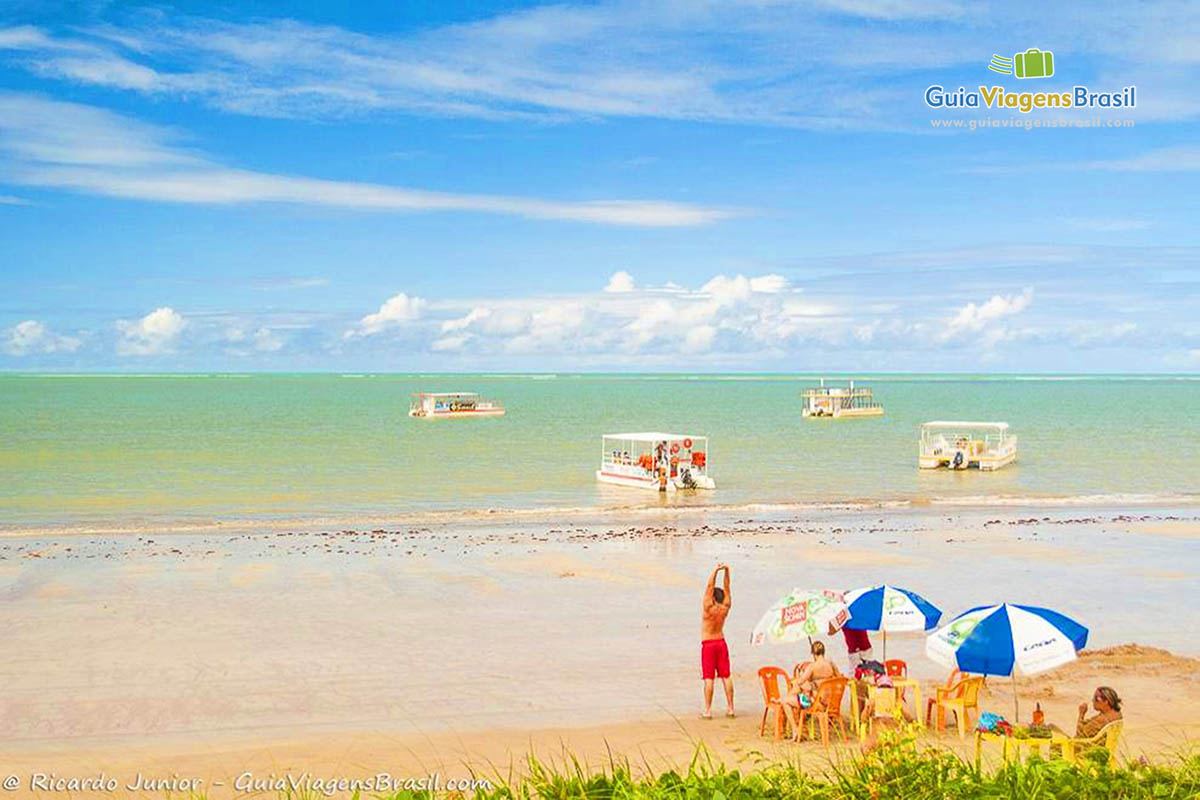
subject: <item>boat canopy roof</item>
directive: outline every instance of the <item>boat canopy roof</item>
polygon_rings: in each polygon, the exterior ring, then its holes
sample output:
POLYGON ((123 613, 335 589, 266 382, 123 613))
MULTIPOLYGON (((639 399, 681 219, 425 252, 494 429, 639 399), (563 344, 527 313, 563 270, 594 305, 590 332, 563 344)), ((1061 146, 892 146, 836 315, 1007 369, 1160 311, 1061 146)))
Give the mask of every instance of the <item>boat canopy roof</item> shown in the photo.
POLYGON ((1007 430, 1010 426, 1005 422, 954 421, 931 421, 922 424, 922 427, 931 428, 981 428, 997 430, 1007 430))
POLYGON ((681 440, 690 438, 693 439, 706 439, 707 437, 700 435, 659 432, 636 432, 632 433, 622 433, 604 434, 602 438, 609 439, 620 439, 632 441, 638 441, 651 442, 681 440))
POLYGON ((479 395, 474 392, 455 392, 429 393, 419 392, 417 393, 413 393, 412 397, 431 397, 435 398, 440 397, 475 397, 479 395))

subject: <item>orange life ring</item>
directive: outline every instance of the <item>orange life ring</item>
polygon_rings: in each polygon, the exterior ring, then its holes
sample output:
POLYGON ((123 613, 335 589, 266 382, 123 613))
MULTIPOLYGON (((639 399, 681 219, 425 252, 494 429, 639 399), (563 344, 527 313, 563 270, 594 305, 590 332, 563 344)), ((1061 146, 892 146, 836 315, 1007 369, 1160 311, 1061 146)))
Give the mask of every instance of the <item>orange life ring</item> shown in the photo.
POLYGON ((678 442, 673 442, 670 447, 670 453, 673 455, 678 453, 680 449, 680 446, 678 442))
POLYGON ((690 438, 685 438, 683 441, 684 448, 690 449, 693 443, 690 438))

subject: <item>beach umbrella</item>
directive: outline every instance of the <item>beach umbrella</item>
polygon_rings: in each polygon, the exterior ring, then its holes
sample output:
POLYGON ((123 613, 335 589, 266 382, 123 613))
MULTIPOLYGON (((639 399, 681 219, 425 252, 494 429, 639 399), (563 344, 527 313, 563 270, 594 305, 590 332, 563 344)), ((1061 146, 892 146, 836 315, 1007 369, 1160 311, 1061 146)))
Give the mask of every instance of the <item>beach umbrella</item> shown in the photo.
POLYGON ((1045 608, 1004 603, 999 605, 983 606, 966 611, 930 635, 926 641, 926 653, 933 660, 945 666, 973 674, 1008 676, 1013 679, 1014 707, 1014 722, 1020 716, 1017 701, 1016 674, 1032 675, 1061 666, 1075 659, 1078 651, 1086 645, 1089 629, 1062 614, 1045 608))
POLYGON ((830 590, 816 590, 795 588, 768 609, 753 630, 750 641, 754 645, 794 642, 826 632, 831 626, 837 630, 850 618, 842 592, 830 590))
POLYGON ((915 592, 885 584, 851 590, 845 596, 851 620, 844 626, 850 629, 883 632, 883 656, 886 661, 887 632, 900 632, 930 630, 936 627, 942 615, 941 611, 915 592))

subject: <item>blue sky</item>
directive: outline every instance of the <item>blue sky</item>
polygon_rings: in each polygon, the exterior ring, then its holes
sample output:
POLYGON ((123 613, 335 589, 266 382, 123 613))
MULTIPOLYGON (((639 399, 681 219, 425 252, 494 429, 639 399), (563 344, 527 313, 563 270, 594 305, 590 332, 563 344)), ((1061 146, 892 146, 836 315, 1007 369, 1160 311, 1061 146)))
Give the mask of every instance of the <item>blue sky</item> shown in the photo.
POLYGON ((1191 2, 1153 2, 1097 12, 1067 4, 888 0, 563 3, 307 3, 282 17, 277 4, 18 3, 0 7, 0 368, 20 370, 370 370, 1195 371, 1200 368, 1200 245, 1197 234, 1200 9, 1191 2), (1027 91, 1138 89, 1133 110, 930 110, 922 98, 931 84, 1027 91), (987 71, 988 59, 1032 48, 1054 51, 1056 76, 1028 81, 987 71), (934 119, 1100 122, 1085 128, 933 128, 934 119))

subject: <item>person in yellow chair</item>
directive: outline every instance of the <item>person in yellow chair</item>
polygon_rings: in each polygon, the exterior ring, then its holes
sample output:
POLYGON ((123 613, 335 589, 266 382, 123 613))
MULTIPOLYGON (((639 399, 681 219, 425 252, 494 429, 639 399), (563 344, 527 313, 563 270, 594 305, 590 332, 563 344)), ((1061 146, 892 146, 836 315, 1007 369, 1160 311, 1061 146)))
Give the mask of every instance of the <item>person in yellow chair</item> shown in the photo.
MULTIPOLYGON (((1097 713, 1091 716, 1087 716, 1088 706, 1086 702, 1079 705, 1078 716, 1074 733, 1074 737, 1080 739, 1093 737, 1101 731, 1109 723, 1122 719, 1121 710, 1122 702, 1114 689, 1102 685, 1095 690, 1092 700, 1092 705, 1097 713)), ((1054 724, 1049 727, 1066 734, 1054 724)))

